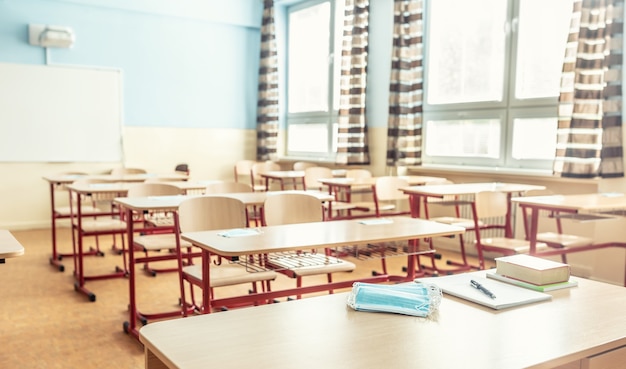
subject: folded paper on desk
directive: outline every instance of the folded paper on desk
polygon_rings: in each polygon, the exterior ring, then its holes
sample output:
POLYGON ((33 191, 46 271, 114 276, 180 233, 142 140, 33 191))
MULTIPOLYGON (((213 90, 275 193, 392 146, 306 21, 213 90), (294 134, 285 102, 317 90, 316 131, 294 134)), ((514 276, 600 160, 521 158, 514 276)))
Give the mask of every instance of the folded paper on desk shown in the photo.
POLYGON ((357 311, 380 312, 384 312, 423 317, 429 316, 430 314, 438 309, 442 296, 441 290, 437 286, 430 284, 407 283, 394 285, 384 285, 359 282, 353 284, 352 292, 348 295, 347 305, 357 311))
POLYGON ((458 274, 439 277, 425 278, 417 279, 421 282, 436 284, 446 294, 454 296, 498 310, 532 303, 551 299, 551 295, 485 278, 483 274, 469 273, 458 274), (472 287, 470 281, 475 280, 494 294, 497 298, 492 298, 478 289, 472 287))
POLYGON ((261 231, 255 228, 243 228, 241 229, 233 229, 225 231, 218 233, 219 236, 226 237, 239 237, 257 235, 261 233, 261 231))

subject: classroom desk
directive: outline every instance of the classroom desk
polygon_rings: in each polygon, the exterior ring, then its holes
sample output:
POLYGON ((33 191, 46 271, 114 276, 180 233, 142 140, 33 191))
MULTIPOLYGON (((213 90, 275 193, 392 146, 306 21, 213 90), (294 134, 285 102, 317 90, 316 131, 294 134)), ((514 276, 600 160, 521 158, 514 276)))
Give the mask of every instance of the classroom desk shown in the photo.
POLYGON ((269 191, 270 185, 270 181, 275 180, 279 181, 281 190, 285 190, 285 182, 291 182, 293 186, 293 189, 297 189, 298 183, 299 181, 303 190, 306 189, 305 182, 305 171, 295 171, 271 171, 260 173, 259 174, 265 181, 266 191, 269 191))
MULTIPOLYGON (((371 190, 371 187, 375 185, 376 181, 376 177, 371 177, 367 178, 325 178, 317 180, 329 188, 329 193, 346 194, 347 198, 337 200, 350 202, 350 193, 355 189, 367 188, 371 190)), ((416 186, 444 182, 446 179, 442 177, 420 176, 400 176, 398 177, 406 179, 410 186, 416 186)))
POLYGON ((69 214, 56 211, 56 200, 55 196, 57 191, 66 188, 66 186, 81 178, 94 178, 108 180, 115 182, 143 182, 149 179, 157 178, 174 181, 182 179, 187 180, 188 176, 176 173, 168 174, 156 174, 149 173, 145 174, 139 174, 116 176, 96 174, 92 175, 60 174, 45 176, 42 178, 48 183, 49 187, 51 210, 51 226, 52 248, 52 254, 49 260, 50 264, 56 267, 62 272, 65 268, 61 261, 62 257, 73 257, 73 253, 59 253, 57 246, 57 220, 70 218, 69 214))
POLYGON ((439 311, 429 318, 383 313, 357 312, 346 306, 347 292, 257 307, 154 323, 141 328, 139 340, 144 344, 146 369, 176 368, 195 369, 207 368, 207 363, 222 368, 383 368, 446 368, 484 369, 553 368, 572 363, 571 367, 608 368, 597 364, 613 359, 613 369, 626 362, 626 320, 623 313, 626 297, 626 288, 579 278, 579 287, 550 292, 553 300, 498 311, 444 294, 439 311))
POLYGON ((17 241, 13 235, 7 230, 0 230, 0 264, 5 263, 5 259, 20 256, 24 254, 24 248, 19 241, 17 241))
MULTIPOLYGON (((388 224, 363 224, 365 220, 341 220, 260 227, 261 233, 253 236, 228 238, 220 236, 218 231, 192 232, 182 234, 181 238, 202 249, 203 281, 210 286, 209 271, 211 254, 227 257, 236 257, 244 262, 250 258, 244 256, 266 254, 271 258, 278 253, 320 248, 337 249, 344 246, 353 247, 357 245, 378 244, 389 242, 407 241, 407 272, 405 276, 394 276, 379 274, 360 280, 373 282, 413 280, 416 276, 416 254, 432 253, 432 250, 421 251, 417 242, 408 242, 422 238, 457 235, 463 232, 463 228, 407 217, 393 217, 388 224)), ((240 303, 256 301, 320 291, 334 290, 351 286, 354 281, 342 281, 321 285, 258 293, 253 296, 244 296, 211 300, 207 288, 203 289, 202 312, 209 313, 212 306, 229 306, 240 303)), ((246 267, 255 268, 263 266, 254 265, 246 267)))
MULTIPOLYGON (((137 321, 139 319, 146 320, 152 318, 161 318, 181 315, 180 308, 174 311, 152 314, 144 314, 139 311, 136 301, 136 274, 135 265, 146 262, 146 258, 142 257, 136 257, 133 245, 134 239, 134 234, 139 231, 132 222, 127 222, 127 238, 129 246, 129 266, 128 270, 129 282, 129 320, 123 324, 124 331, 138 338, 137 321)), ((197 195, 182 195, 178 196, 171 196, 127 197, 116 198, 112 201, 121 206, 126 213, 126 219, 132 219, 133 213, 140 213, 154 211, 176 212, 181 202, 189 198, 199 196, 197 195)), ((273 191, 271 192, 229 193, 224 194, 204 195, 205 196, 222 196, 235 198, 242 201, 247 206, 252 206, 261 207, 268 196, 283 192, 303 192, 301 191, 273 191)), ((325 201, 332 200, 332 196, 322 193, 313 192, 320 200, 325 201)))
MULTIPOLYGON (((123 236, 125 233, 125 229, 119 229, 113 230, 109 229, 95 230, 91 232, 87 232, 83 230, 82 223, 84 218, 93 216, 95 214, 82 214, 82 198, 89 196, 98 200, 112 200, 116 197, 125 196, 132 183, 114 182, 108 183, 82 183, 78 184, 74 183, 67 185, 68 192, 70 193, 70 202, 72 202, 73 193, 76 194, 77 203, 71 206, 77 211, 70 216, 76 220, 72 222, 72 234, 76 236, 75 242, 76 244, 74 258, 74 277, 75 281, 74 286, 76 291, 85 294, 92 302, 96 300, 96 295, 85 287, 86 280, 95 280, 124 277, 127 275, 126 264, 126 255, 122 252, 124 260, 124 268, 117 267, 114 273, 86 276, 84 268, 84 238, 90 236, 110 235, 114 237, 117 235, 123 236)), ((114 217, 122 214, 112 208, 109 210, 103 210, 97 215, 114 217)))
MULTIPOLYGON (((545 189, 545 186, 512 183, 488 182, 484 183, 465 183, 436 185, 414 186, 402 189, 404 193, 408 194, 411 208, 412 217, 421 217, 421 207, 422 201, 426 214, 428 218, 427 199, 432 198, 442 199, 448 196, 470 196, 483 191, 498 191, 507 193, 510 199, 512 193, 522 193, 526 191, 545 189)), ((509 202, 509 206, 507 210, 508 215, 506 219, 506 229, 512 229, 511 225, 511 207, 509 202)), ((513 237, 513 234, 506 234, 505 237, 513 237)))
MULTIPOLYGON (((528 233, 530 244, 530 254, 539 254, 543 256, 556 255, 594 250, 604 248, 615 247, 626 248, 626 242, 611 242, 595 243, 585 246, 567 247, 538 252, 536 250, 539 214, 540 210, 553 211, 558 217, 585 220, 597 220, 626 215, 626 195, 621 193, 593 193, 594 194, 558 195, 523 197, 514 198, 510 201, 518 204, 525 212, 530 210, 530 219, 528 233)), ((626 286, 626 270, 623 284, 626 286)))

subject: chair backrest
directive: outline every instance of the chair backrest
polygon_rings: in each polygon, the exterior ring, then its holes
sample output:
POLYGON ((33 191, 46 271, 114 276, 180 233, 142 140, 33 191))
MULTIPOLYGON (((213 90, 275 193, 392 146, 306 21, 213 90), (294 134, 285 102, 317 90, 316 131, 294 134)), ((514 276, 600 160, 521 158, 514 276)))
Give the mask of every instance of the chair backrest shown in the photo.
POLYGON ((254 160, 240 160, 235 163, 234 168, 234 182, 240 182, 244 181, 249 182, 249 178, 252 167, 255 162, 254 160))
POLYGON ((298 161, 293 164, 293 170, 298 171, 304 171, 306 168, 318 166, 316 165, 318 164, 310 162, 298 161))
POLYGON ((178 210, 179 226, 180 232, 189 232, 238 228, 245 228, 247 223, 245 206, 242 201, 232 198, 217 196, 201 196, 187 199, 181 202, 178 210))
POLYGON ((205 189, 205 194, 235 193, 249 192, 253 192, 253 188, 249 184, 245 183, 235 182, 218 182, 212 183, 207 185, 205 189))
POLYGON ((324 185, 317 180, 324 178, 333 178, 332 170, 330 168, 318 166, 314 167, 309 167, 304 170, 305 174, 304 180, 305 184, 305 189, 313 190, 314 189, 319 190, 323 189, 324 185))
POLYGON ((346 170, 346 178, 371 178, 372 176, 371 172, 369 170, 365 169, 350 169, 346 170))
POLYGON ((113 175, 121 175, 140 174, 144 174, 148 172, 144 169, 138 168, 130 168, 121 167, 117 168, 112 169, 110 174, 113 175))
POLYGON ((254 185, 264 184, 264 179, 260 175, 261 173, 273 171, 280 171, 281 169, 280 164, 270 161, 263 162, 257 162, 253 164, 250 170, 251 184, 254 189, 254 185))
POLYGON ((375 195, 378 201, 390 201, 403 200, 408 199, 408 195, 398 189, 405 187, 409 187, 408 181, 402 177, 392 176, 383 176, 376 179, 375 188, 375 195))
POLYGON ((174 171, 177 173, 188 175, 190 174, 190 170, 188 164, 184 163, 183 163, 176 165, 176 166, 174 171))
POLYGON ((130 186, 127 193, 127 197, 138 197, 155 196, 159 196, 180 195, 184 193, 184 190, 178 187, 173 185, 155 182, 153 183, 147 182, 143 182, 145 183, 140 183, 130 186))
POLYGON ((507 215, 508 211, 508 197, 506 193, 497 191, 483 191, 476 194, 475 195, 476 212, 479 219, 499 217, 503 217, 507 215))
POLYGON ((317 197, 304 193, 277 193, 268 195, 264 203, 263 209, 265 224, 269 226, 272 225, 291 224, 323 221, 324 217, 324 210, 321 201, 317 197))

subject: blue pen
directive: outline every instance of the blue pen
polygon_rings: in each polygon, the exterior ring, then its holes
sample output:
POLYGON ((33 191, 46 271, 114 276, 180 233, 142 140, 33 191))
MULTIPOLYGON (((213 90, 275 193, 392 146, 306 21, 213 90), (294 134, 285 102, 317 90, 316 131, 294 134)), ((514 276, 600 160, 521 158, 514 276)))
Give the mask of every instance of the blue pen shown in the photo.
POLYGON ((491 298, 494 299, 497 297, 490 291, 481 284, 474 280, 470 280, 471 286, 479 290, 484 293, 491 298))

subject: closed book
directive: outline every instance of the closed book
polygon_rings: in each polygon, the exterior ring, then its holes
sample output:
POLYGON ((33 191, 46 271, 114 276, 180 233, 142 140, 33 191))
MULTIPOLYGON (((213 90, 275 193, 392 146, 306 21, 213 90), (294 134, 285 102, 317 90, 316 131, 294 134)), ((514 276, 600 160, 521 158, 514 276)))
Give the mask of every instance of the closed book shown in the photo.
POLYGON ((537 285, 504 276, 499 274, 494 269, 486 271, 486 277, 521 287, 530 289, 541 292, 547 292, 567 288, 578 286, 578 281, 571 279, 565 282, 543 285, 537 285))
POLYGON ((501 275, 536 285, 544 285, 565 282, 569 280, 570 276, 570 268, 568 264, 558 262, 524 254, 519 254, 495 258, 496 264, 496 272, 501 275))

